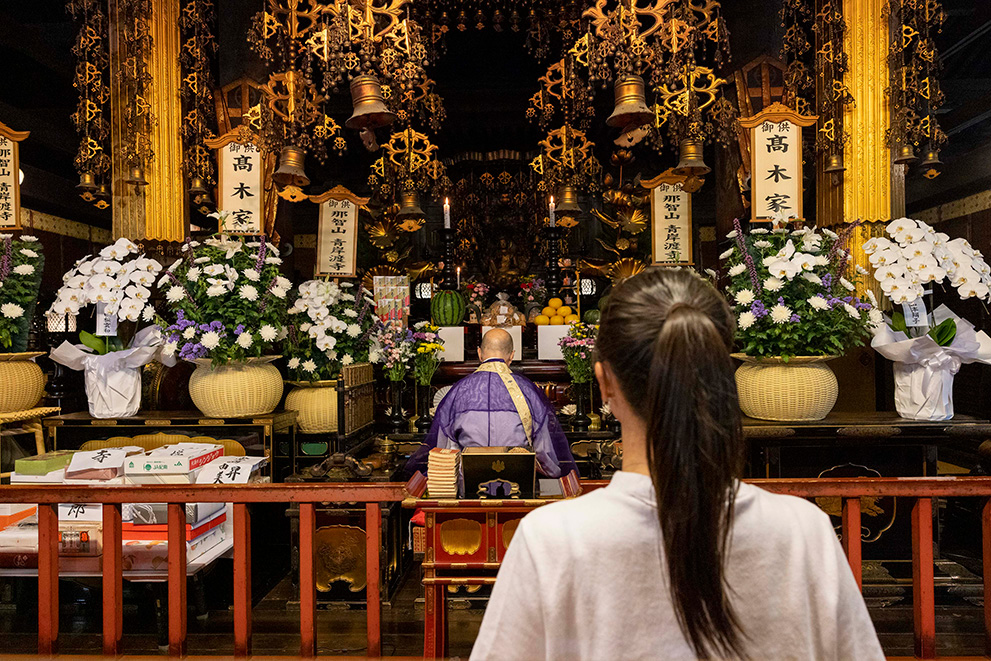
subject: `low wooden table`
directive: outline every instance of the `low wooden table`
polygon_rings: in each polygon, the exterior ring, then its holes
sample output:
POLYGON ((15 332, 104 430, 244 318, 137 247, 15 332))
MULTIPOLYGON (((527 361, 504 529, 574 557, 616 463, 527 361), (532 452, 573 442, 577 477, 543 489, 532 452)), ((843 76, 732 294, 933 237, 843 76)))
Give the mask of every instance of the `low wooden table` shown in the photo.
MULTIPOLYGON (((36 454, 44 454, 46 450, 42 422, 43 418, 59 413, 60 409, 56 407, 38 407, 33 409, 4 413, 0 413, 0 438, 18 433, 17 431, 2 428, 13 423, 20 423, 21 433, 30 433, 34 435, 36 454)), ((10 472, 0 473, 0 478, 6 478, 10 476, 10 472)))

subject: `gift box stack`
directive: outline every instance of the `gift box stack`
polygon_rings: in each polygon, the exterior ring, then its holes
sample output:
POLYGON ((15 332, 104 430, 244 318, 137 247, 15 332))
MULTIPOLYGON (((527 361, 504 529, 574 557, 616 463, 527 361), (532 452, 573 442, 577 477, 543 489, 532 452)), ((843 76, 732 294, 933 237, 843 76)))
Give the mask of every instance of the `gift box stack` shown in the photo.
MULTIPOLYGON (((165 570, 168 564, 168 522, 167 504, 134 504, 126 506, 125 517, 131 519, 122 524, 123 547, 122 556, 123 570, 165 570)), ((185 508, 186 521, 185 530, 187 563, 194 562, 204 554, 228 539, 230 535, 226 503, 186 503, 185 508)))
POLYGON ((384 322, 398 322, 404 327, 408 325, 408 321, 410 306, 410 281, 408 276, 373 276, 373 291, 376 315, 384 322))
POLYGON ((461 458, 460 451, 453 449, 447 449, 433 448, 428 455, 427 484, 427 493, 430 498, 458 498, 461 469, 461 458))

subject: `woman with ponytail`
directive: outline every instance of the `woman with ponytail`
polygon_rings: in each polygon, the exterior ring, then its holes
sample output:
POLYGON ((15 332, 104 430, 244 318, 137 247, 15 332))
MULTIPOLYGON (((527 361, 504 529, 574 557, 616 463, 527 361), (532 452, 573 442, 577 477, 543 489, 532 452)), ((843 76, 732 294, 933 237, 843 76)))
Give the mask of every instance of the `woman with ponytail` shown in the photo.
POLYGON ((743 466, 744 446, 731 353, 736 325, 730 308, 713 287, 690 271, 652 268, 616 287, 600 322, 595 372, 603 395, 623 427, 624 465, 605 489, 538 509, 521 521, 502 565, 471 659, 554 659, 884 659, 883 654, 863 600, 827 515, 803 499, 773 494, 739 481, 743 466))

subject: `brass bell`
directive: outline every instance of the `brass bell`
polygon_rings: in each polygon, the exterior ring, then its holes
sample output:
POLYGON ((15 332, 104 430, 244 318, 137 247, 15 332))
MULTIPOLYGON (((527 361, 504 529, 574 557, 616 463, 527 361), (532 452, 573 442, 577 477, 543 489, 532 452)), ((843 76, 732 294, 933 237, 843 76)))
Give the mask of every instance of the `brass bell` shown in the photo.
POLYGON ((395 113, 389 110, 385 103, 380 83, 374 76, 363 74, 352 79, 350 85, 353 107, 353 115, 345 121, 345 126, 350 129, 368 129, 372 130, 392 124, 396 117, 395 113))
POLYGON ((703 146, 701 142, 690 138, 686 138, 681 141, 679 147, 679 162, 673 172, 678 175, 689 175, 702 176, 712 171, 703 161, 703 146))
POLYGON ((617 79, 615 85, 615 104, 613 112, 606 120, 606 124, 613 127, 624 128, 632 126, 639 126, 652 122, 655 113, 647 106, 643 79, 636 75, 626 75, 617 79))
POLYGON ((415 190, 403 190, 401 196, 400 208, 396 217, 401 220, 406 219, 415 219, 424 218, 425 214, 419 205, 418 194, 415 190))
POLYGON ((293 186, 301 188, 308 185, 310 181, 304 171, 304 163, 305 153, 302 148, 289 145, 282 148, 278 168, 271 178, 279 188, 285 188, 289 186, 293 186))
POLYGON ((911 144, 905 144, 899 147, 897 154, 894 160, 894 164, 901 164, 908 165, 916 161, 917 157, 915 156, 913 148, 911 144))
POLYGON ((207 193, 204 180, 200 177, 193 176, 191 180, 191 184, 188 192, 191 196, 196 197, 207 193))
POLYGON ((924 169, 923 176, 929 179, 933 179, 939 176, 943 165, 939 158, 939 152, 935 149, 931 148, 926 151, 923 161, 920 165, 924 169))
POLYGON ((838 174, 845 171, 845 165, 843 164, 842 155, 838 154, 832 154, 827 157, 824 169, 824 173, 838 174))
POLYGON ((582 211, 577 202, 577 194, 574 188, 571 184, 563 184, 559 190, 558 197, 560 203, 556 208, 557 213, 562 216, 568 216, 573 217, 579 215, 582 211))
POLYGON ((85 172, 80 175, 80 181, 76 188, 80 193, 80 197, 87 202, 92 202, 95 198, 94 194, 97 189, 96 179, 94 174, 90 172, 85 172))
POLYGON ((139 166, 133 166, 130 170, 128 175, 124 178, 123 183, 132 184, 139 188, 142 188, 148 185, 148 181, 145 179, 143 167, 139 166))
POLYGON ((105 182, 100 184, 95 195, 97 198, 104 199, 111 199, 111 190, 109 185, 105 182))

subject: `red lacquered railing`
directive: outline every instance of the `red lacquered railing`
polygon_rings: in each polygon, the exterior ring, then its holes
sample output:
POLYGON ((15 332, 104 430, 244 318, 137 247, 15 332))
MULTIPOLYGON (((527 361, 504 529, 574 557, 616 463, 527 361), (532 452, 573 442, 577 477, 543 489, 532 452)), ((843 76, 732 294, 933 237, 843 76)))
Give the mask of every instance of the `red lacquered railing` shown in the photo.
POLYGON ((0 488, 0 503, 38 503, 39 546, 38 551, 38 655, 51 656, 57 652, 59 628, 58 553, 58 503, 103 503, 103 653, 109 657, 122 653, 122 537, 121 504, 135 502, 168 503, 168 636, 170 656, 184 656, 186 651, 186 577, 185 502, 233 502, 233 603, 235 656, 245 657, 251 654, 252 623, 251 610, 251 533, 248 503, 298 503, 300 512, 299 554, 301 657, 316 656, 316 594, 313 560, 316 503, 365 503, 366 541, 367 656, 381 656, 380 542, 381 536, 381 504, 400 501, 407 495, 401 483, 378 484, 294 484, 230 486, 182 485, 123 487, 62 486, 52 487, 7 486, 0 488))

